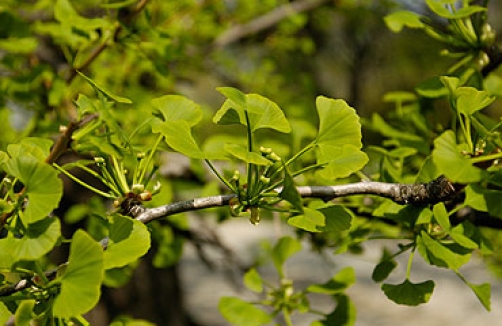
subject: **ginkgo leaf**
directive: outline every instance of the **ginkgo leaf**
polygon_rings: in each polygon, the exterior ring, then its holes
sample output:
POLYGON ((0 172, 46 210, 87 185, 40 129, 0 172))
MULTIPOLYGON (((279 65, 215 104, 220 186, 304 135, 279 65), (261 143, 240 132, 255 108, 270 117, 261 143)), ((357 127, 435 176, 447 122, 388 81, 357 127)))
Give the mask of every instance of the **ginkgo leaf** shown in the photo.
POLYGON ((28 225, 44 218, 53 210, 57 207, 62 195, 62 181, 58 176, 58 172, 48 164, 38 161, 34 156, 18 156, 10 159, 4 166, 7 173, 19 179, 25 187, 25 194, 28 198, 28 202, 22 218, 28 225))
POLYGON ((61 279, 56 281, 61 283, 61 289, 59 294, 54 301, 53 310, 54 315, 60 318, 68 318, 80 315, 87 312, 99 302, 101 284, 104 274, 103 250, 100 244, 94 240, 84 231, 79 229, 74 234, 70 248, 70 253, 67 267, 61 279))

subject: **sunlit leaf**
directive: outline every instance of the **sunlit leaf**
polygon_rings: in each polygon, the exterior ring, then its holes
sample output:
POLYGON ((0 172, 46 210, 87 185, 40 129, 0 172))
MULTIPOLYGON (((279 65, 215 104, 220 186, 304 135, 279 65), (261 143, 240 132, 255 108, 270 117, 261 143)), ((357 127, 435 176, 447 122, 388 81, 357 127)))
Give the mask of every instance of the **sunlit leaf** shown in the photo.
POLYGON ((202 111, 199 105, 192 101, 182 96, 178 95, 166 95, 161 97, 153 99, 151 102, 154 107, 162 114, 164 121, 174 123, 179 120, 186 121, 191 128, 201 120, 202 116, 202 111))
POLYGON ((480 285, 469 283, 471 282, 466 282, 466 283, 476 295, 480 302, 484 307, 487 311, 491 311, 491 285, 488 283, 478 284, 480 285))
POLYGON ((251 163, 253 164, 266 166, 272 164, 272 162, 264 157, 260 154, 256 152, 249 152, 246 146, 235 144, 225 144, 224 147, 225 151, 226 151, 233 156, 247 163, 251 163))
POLYGON ((445 203, 437 203, 433 208, 434 218, 443 229, 445 231, 449 231, 451 227, 451 223, 450 222, 448 213, 444 204, 445 203))
POLYGON ((473 114, 478 111, 481 110, 491 104, 497 98, 493 96, 490 96, 487 91, 481 91, 476 89, 472 87, 459 87, 455 92, 457 99, 457 110, 462 113, 468 116, 473 114))
MULTIPOLYGON (((130 99, 116 95, 111 92, 103 87, 103 86, 99 85, 94 81, 93 80, 82 73, 78 71, 78 74, 82 77, 90 84, 105 95, 110 99, 118 103, 131 104, 132 102, 130 99)), ((62 1, 63 0, 58 0, 58 1, 62 1)))
POLYGON ((176 151, 192 158, 203 159, 205 155, 201 150, 193 137, 189 123, 183 120, 177 121, 156 122, 152 126, 152 131, 155 133, 161 133, 165 138, 167 144, 176 151))
POLYGON ((283 112, 278 105, 269 99, 257 94, 244 94, 238 90, 230 87, 218 88, 220 92, 229 98, 216 113, 213 118, 213 122, 219 124, 237 124, 248 125, 248 119, 251 131, 255 131, 259 129, 272 129, 280 132, 287 133, 291 131, 290 125, 283 112), (246 120, 246 113, 248 117, 246 120))
POLYGON ((291 130, 289 123, 283 112, 276 103, 258 94, 248 94, 246 97, 247 107, 250 113, 249 115, 252 131, 255 131, 259 129, 268 128, 284 133, 289 133, 291 130))
POLYGON ((502 218, 502 192, 498 190, 490 189, 485 189, 480 186, 475 184, 470 184, 465 189, 466 197, 465 202, 464 200, 465 205, 472 207, 474 209, 485 212, 489 212, 491 215, 496 216, 502 218))
POLYGON ((303 208, 303 214, 297 215, 292 217, 287 220, 288 224, 295 227, 311 232, 320 232, 319 228, 325 226, 325 217, 320 211, 306 207, 303 208))
POLYGON ((361 126, 359 117, 354 109, 347 104, 344 100, 336 99, 331 99, 323 96, 319 96, 316 101, 316 105, 319 117, 319 129, 316 141, 319 144, 327 144, 331 146, 338 146, 351 145, 359 149, 362 147, 361 137, 361 126))
POLYGON ((457 270, 470 260, 472 249, 462 247, 457 244, 452 244, 442 243, 428 235, 426 232, 422 231, 417 242, 419 252, 426 262, 441 267, 457 270))
POLYGON ((272 320, 272 315, 256 307, 252 304, 235 297, 222 297, 218 305, 218 309, 225 319, 233 325, 240 326, 261 326, 268 323, 272 320))
POLYGON ((0 302, 0 325, 6 325, 11 316, 11 313, 4 304, 3 302, 0 302))
POLYGON ((79 229, 75 232, 70 249, 70 253, 67 267, 61 279, 56 281, 61 283, 61 289, 59 294, 54 301, 53 310, 54 315, 60 318, 67 318, 80 315, 87 312, 95 306, 99 300, 101 284, 104 274, 103 251, 99 243, 94 240, 84 231, 79 229))
POLYGON ((462 155, 457 148, 457 146, 454 131, 448 130, 438 137, 434 142, 435 147, 432 154, 434 163, 442 174, 446 175, 453 182, 467 183, 476 182, 482 179, 484 171, 476 167, 470 162, 468 158, 462 155))
POLYGON ((231 87, 219 87, 215 89, 222 94, 230 100, 233 101, 236 106, 242 108, 246 108, 247 104, 246 94, 235 88, 231 87))
POLYGON ((144 224, 139 221, 126 217, 115 215, 110 229, 108 249, 104 252, 104 268, 107 269, 121 267, 135 261, 146 253, 150 247, 150 234, 144 224))
POLYGON ((465 232, 469 230, 468 226, 466 229, 464 226, 467 223, 461 223, 452 228, 449 233, 450 237, 459 245, 465 248, 474 250, 479 248, 479 245, 472 239, 469 237, 473 235, 471 234, 467 234, 469 233, 465 232))
POLYGON ((23 155, 30 155, 36 158, 40 162, 44 161, 49 154, 51 148, 53 144, 53 141, 49 139, 31 137, 27 137, 22 139, 19 143, 13 144, 9 144, 7 147, 7 151, 11 157, 15 157, 23 155))
POLYGON ((263 280, 260 275, 255 268, 251 268, 250 270, 245 273, 243 280, 246 287, 251 290, 258 293, 262 292, 263 288, 263 280))
POLYGON ((428 302, 433 292, 434 288, 434 282, 430 280, 420 283, 413 283, 407 279, 403 283, 394 285, 392 284, 383 284, 382 289, 387 297, 391 300, 398 304, 406 305, 411 306, 416 306, 428 302))
POLYGON ((319 170, 318 173, 321 177, 328 179, 333 179, 346 177, 355 172, 360 170, 365 166, 369 159, 368 159, 367 155, 358 148, 350 144, 348 144, 341 146, 333 146, 329 144, 321 143, 316 147, 317 163, 320 164, 326 164, 323 169, 319 170))
POLYGON ((345 267, 332 277, 330 280, 323 284, 314 284, 310 285, 307 289, 308 292, 325 294, 332 295, 342 293, 348 288, 356 282, 356 277, 354 269, 351 267, 345 267))
POLYGON ((17 259, 30 260, 35 260, 40 258, 51 250, 56 244, 60 236, 60 223, 58 218, 47 218, 28 225, 26 232, 23 237, 13 239, 13 246, 9 249, 12 253, 13 257, 17 259))
POLYGON ((32 315, 33 313, 33 309, 35 305, 35 300, 23 300, 16 311, 15 316, 15 325, 18 326, 31 326, 32 315))
POLYGON ((385 16, 384 20, 388 28, 392 31, 397 33, 401 31, 403 27, 416 28, 423 28, 424 25, 420 19, 420 15, 413 12, 407 11, 397 11, 385 16))
POLYGON ((25 185, 25 193, 28 198, 28 202, 23 215, 24 222, 30 224, 44 218, 53 210, 57 207, 62 195, 62 181, 58 176, 58 172, 49 165, 38 161, 34 156, 19 156, 11 159, 4 165, 6 171, 11 175, 18 178, 25 185))
MULTIPOLYGON (((474 5, 470 5, 463 7, 459 9, 452 10, 445 7, 444 1, 438 0, 425 0, 430 9, 436 14, 442 17, 450 19, 458 19, 470 16, 478 12, 486 11, 486 8, 479 6, 474 5)), ((455 8, 452 3, 450 8, 455 8)))

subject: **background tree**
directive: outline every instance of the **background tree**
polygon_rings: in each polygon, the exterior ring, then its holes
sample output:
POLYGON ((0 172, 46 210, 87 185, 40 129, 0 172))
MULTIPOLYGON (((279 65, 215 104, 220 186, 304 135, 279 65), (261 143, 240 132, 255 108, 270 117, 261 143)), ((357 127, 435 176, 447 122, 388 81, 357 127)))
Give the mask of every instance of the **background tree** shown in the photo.
POLYGON ((247 216, 256 225, 261 219, 278 218, 297 230, 297 238, 281 237, 269 252, 281 282, 266 286, 256 269, 241 265, 246 285, 252 290, 269 294, 259 304, 270 307, 269 314, 237 298, 223 298, 219 309, 232 324, 263 324, 279 314, 289 325, 291 312, 310 312, 306 293, 324 293, 337 302, 335 309, 317 323, 354 323, 354 308, 344 290, 354 282, 353 270, 343 269, 325 284, 314 284, 303 290, 295 289, 282 264, 302 247, 298 239, 307 239, 317 250, 360 251, 360 244, 373 236, 399 239, 400 246, 385 251, 374 273, 374 281, 383 282, 395 267, 395 256, 410 255, 406 278, 401 284, 382 284, 385 294, 398 304, 415 305, 428 301, 435 285, 432 280, 417 284, 410 281, 413 254, 418 252, 427 263, 455 271, 489 310, 489 284, 471 284, 457 271, 475 253, 485 255, 496 267, 496 229, 500 228, 500 168, 499 104, 500 82, 498 68, 502 59, 489 18, 488 1, 431 1, 410 8, 392 1, 331 1, 313 0, 249 2, 191 1, 32 1, 8 1, 0 7, 1 91, 3 130, 0 138, 3 179, 0 256, 2 262, 0 320, 7 323, 12 313, 20 326, 33 318, 47 324, 54 318, 64 324, 85 324, 82 314, 97 306, 89 316, 93 324, 118 322, 124 313, 160 324, 179 325, 191 323, 183 313, 176 265, 185 241, 196 243, 204 260, 203 245, 214 245, 229 254, 214 233, 204 239, 189 226, 184 212, 216 207, 215 216, 221 223, 233 216, 247 216), (167 152, 178 152, 192 159, 176 173, 166 167, 177 158, 167 152), (404 88, 405 92, 388 92, 383 100, 392 104, 384 120, 374 109, 385 92, 404 88), (160 286, 166 295, 159 298, 151 293, 160 286), (410 26, 399 38, 386 30, 397 31, 410 26), (57 174, 65 178, 64 193, 57 174), (363 149, 360 115, 365 133, 363 149), (436 54, 443 48, 444 59, 436 54))

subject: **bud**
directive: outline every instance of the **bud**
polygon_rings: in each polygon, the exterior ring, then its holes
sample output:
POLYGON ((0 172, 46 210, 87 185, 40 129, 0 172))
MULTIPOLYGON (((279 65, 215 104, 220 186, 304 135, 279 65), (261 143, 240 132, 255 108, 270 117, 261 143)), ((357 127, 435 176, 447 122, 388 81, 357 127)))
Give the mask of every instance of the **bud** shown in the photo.
POLYGON ((259 176, 261 177, 259 178, 262 183, 266 185, 270 183, 270 178, 268 178, 262 175, 263 176, 259 176))
POLYGON ((104 165, 105 163, 105 159, 102 157, 95 157, 94 160, 97 165, 104 165))
POLYGON ((276 162, 282 161, 281 160, 281 158, 274 152, 272 152, 268 157, 271 161, 276 162))
POLYGON ((158 180, 157 182, 154 186, 152 190, 152 195, 154 195, 160 193, 161 187, 162 186, 160 182, 158 180))
POLYGON ((262 154, 266 155, 272 153, 272 148, 271 148, 260 146, 260 148, 259 149, 262 154))
POLYGON ((240 178, 240 172, 237 170, 235 170, 233 175, 231 179, 231 180, 238 181, 240 178))
POLYGON ((132 187, 132 192, 136 195, 137 195, 143 192, 145 188, 143 184, 133 184, 132 187))
POLYGON ((491 26, 491 25, 487 24, 487 23, 482 26, 481 34, 480 38, 482 45, 487 46, 491 45, 494 43, 496 36, 495 32, 491 26))
POLYGON ((141 201, 150 201, 152 198, 152 193, 147 190, 147 191, 140 193, 139 196, 138 196, 141 201))
POLYGON ((260 212, 258 207, 251 207, 250 210, 251 211, 250 222, 254 225, 258 225, 260 221, 260 212))

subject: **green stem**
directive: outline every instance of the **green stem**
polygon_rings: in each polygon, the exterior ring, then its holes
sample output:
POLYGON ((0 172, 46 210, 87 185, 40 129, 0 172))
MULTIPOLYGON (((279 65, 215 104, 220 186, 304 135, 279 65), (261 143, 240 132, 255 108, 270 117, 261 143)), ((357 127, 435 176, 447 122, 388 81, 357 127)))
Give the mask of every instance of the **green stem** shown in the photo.
MULTIPOLYGON (((313 141, 293 156, 288 160, 281 166, 275 170, 273 174, 269 177, 272 179, 277 176, 280 172, 282 172, 285 167, 288 166, 298 159, 303 155, 313 148, 314 148, 316 144, 315 141, 313 141)), ((277 183, 274 187, 269 187, 266 189, 273 189, 279 185, 281 183, 277 183)), ((292 175, 294 176, 298 175, 299 170, 292 175)), ((307 172, 305 171, 308 171, 304 169, 309 169, 311 168, 306 168, 299 171, 307 172)), ((316 165, 311 166, 317 168, 317 164, 316 165)))
MULTIPOLYGON (((254 188, 253 179, 253 178, 258 176, 257 166, 251 163, 247 163, 247 187, 246 191, 248 199, 254 193, 252 188, 254 188)), ((253 136, 251 128, 250 123, 249 115, 247 110, 244 110, 245 117, 246 121, 247 137, 248 152, 253 152, 253 136)))
POLYGON ((282 311, 286 325, 289 326, 293 326, 293 324, 291 318, 290 313, 287 308, 288 307, 284 307, 283 306, 282 311))
POLYGON ((40 263, 39 262, 35 262, 34 266, 35 268, 35 270, 38 276, 41 277, 45 284, 49 283, 49 281, 40 265, 40 263))
POLYGON ((206 164, 207 164, 212 171, 222 183, 224 183, 232 192, 237 193, 237 189, 234 188, 217 170, 211 162, 207 159, 205 159, 206 164))
POLYGON ((100 170, 103 175, 103 180, 105 181, 105 185, 107 186, 119 197, 123 196, 124 194, 117 182, 109 170, 109 162, 107 162, 103 165, 99 166, 100 170))
POLYGON ((153 159, 153 155, 154 155, 160 143, 163 138, 163 135, 159 135, 156 140, 153 147, 150 152, 145 162, 141 164, 139 168, 140 172, 138 177, 136 181, 136 183, 140 183, 144 184, 144 180, 146 173, 146 171, 151 163, 153 159))
POLYGON ((125 176, 125 170, 122 162, 119 162, 115 156, 111 156, 112 159, 114 167, 112 171, 114 174, 119 186, 123 193, 124 194, 128 193, 131 191, 125 176))
POLYGON ((414 255, 415 251, 415 248, 413 248, 413 249, 410 253, 410 255, 408 261, 406 273, 406 279, 408 279, 409 281, 411 274, 411 269, 414 255))
POLYGON ((491 154, 490 155, 478 156, 470 159, 470 162, 474 164, 477 163, 481 163, 481 162, 497 160, 502 158, 502 152, 499 153, 491 154))
MULTIPOLYGON (((82 186, 96 193, 97 194, 110 199, 115 199, 113 198, 117 197, 109 193, 106 193, 94 187, 93 187, 74 176, 55 163, 53 163, 53 166, 68 177, 82 186)), ((106 183, 104 184, 111 188, 110 184, 106 183)), ((118 190, 116 189, 112 189, 110 190, 118 192, 118 190)))

